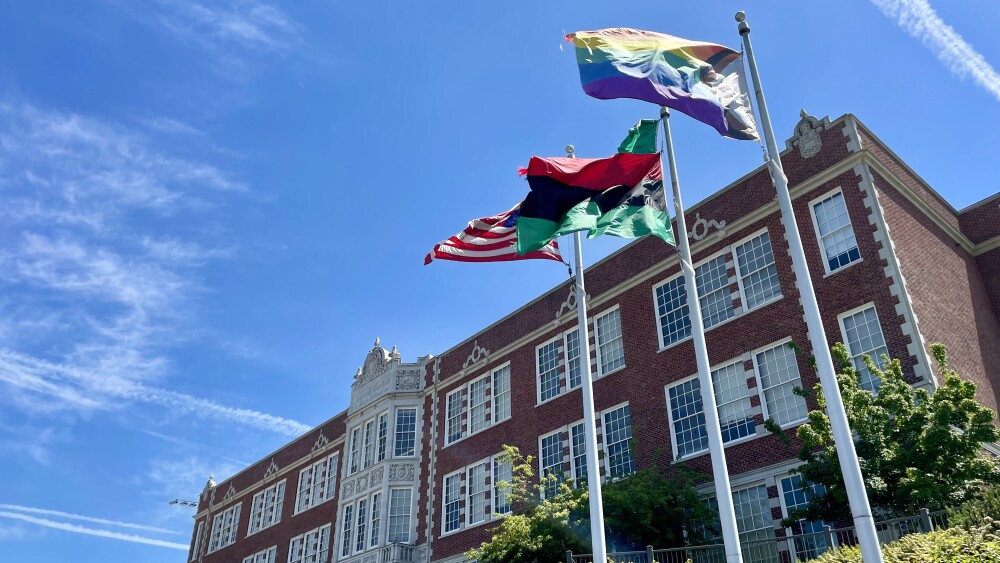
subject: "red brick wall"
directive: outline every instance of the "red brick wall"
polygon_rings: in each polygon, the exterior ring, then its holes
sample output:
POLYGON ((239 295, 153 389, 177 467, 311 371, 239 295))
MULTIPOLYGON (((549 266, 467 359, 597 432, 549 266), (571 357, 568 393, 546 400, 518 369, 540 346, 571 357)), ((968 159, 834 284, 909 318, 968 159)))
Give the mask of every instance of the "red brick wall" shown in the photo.
POLYGON ((961 211, 960 222, 963 233, 975 244, 985 241, 1000 235, 1000 194, 961 211))
POLYGON ((875 174, 876 187, 896 246, 896 250, 922 333, 928 344, 938 342, 945 344, 949 353, 951 367, 978 384, 978 399, 995 411, 999 406, 996 395, 1000 388, 1000 324, 993 309, 976 260, 901 194, 889 186, 887 181, 875 174))
POLYGON ((984 282, 986 291, 992 303, 994 314, 1000 319, 1000 248, 996 248, 977 257, 977 264, 984 282))

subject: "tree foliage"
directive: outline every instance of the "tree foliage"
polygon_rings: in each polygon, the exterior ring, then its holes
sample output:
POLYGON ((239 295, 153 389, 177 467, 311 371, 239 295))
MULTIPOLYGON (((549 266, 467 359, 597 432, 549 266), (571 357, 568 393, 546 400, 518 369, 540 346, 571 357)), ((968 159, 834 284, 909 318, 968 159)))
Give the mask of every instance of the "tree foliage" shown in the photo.
MULTIPOLYGON (((508 488, 514 507, 514 514, 506 517, 493 530, 491 540, 465 554, 469 558, 484 563, 545 563, 564 560, 567 549, 576 553, 590 553, 589 495, 585 486, 574 487, 572 481, 561 481, 553 474, 535 481, 531 456, 523 457, 515 447, 505 446, 500 460, 512 462, 512 482, 499 482, 499 486, 508 488), (543 499, 540 493, 548 485, 556 486, 556 494, 543 499)), ((602 488, 607 540, 617 549, 636 548, 650 544, 665 548, 682 544, 682 528, 702 528, 713 519, 712 513, 701 502, 693 486, 693 473, 680 470, 676 478, 669 479, 659 472, 647 469, 606 484, 602 488)))
MULTIPOLYGON (((870 502, 874 508, 895 515, 914 514, 921 508, 935 510, 957 505, 979 496, 986 486, 1000 483, 1000 472, 996 463, 983 453, 982 445, 1000 440, 1000 433, 993 423, 996 414, 975 400, 976 385, 949 368, 945 348, 939 344, 930 346, 939 367, 940 386, 933 394, 913 387, 904 381, 900 362, 883 357, 883 370, 866 355, 862 357, 866 367, 880 383, 876 394, 861 387, 858 373, 845 347, 839 343, 831 350, 840 370, 837 376, 848 420, 856 438, 855 443, 870 502)), ((837 521, 850 518, 849 507, 828 417, 823 410, 826 406, 821 387, 815 388, 820 409, 808 413, 808 422, 798 428, 797 435, 803 444, 798 456, 806 463, 797 469, 807 481, 825 486, 826 493, 814 496, 805 510, 793 511, 792 519, 837 521)))

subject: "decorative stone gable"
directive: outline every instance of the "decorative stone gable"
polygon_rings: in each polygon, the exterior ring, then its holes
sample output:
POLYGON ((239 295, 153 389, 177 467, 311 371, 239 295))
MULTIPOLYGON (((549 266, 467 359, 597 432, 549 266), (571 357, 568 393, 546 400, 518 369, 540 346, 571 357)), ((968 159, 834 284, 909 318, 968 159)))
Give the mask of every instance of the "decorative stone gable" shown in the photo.
POLYGON ((367 355, 362 367, 358 369, 353 382, 349 413, 354 413, 384 396, 398 391, 405 392, 416 392, 422 388, 420 364, 401 364, 401 356, 395 345, 389 353, 381 347, 380 340, 376 339, 374 347, 367 355))
POLYGON ((820 132, 826 129, 831 123, 828 117, 819 120, 802 109, 800 113, 801 120, 796 125, 794 133, 792 137, 786 141, 786 148, 798 147, 800 154, 804 158, 810 158, 819 153, 822 147, 820 132))

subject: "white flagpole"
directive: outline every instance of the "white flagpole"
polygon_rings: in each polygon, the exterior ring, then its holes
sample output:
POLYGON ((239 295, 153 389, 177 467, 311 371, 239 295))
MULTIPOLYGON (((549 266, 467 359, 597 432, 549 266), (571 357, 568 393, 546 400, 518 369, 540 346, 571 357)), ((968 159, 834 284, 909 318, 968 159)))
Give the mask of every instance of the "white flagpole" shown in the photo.
MULTIPOLYGON (((580 353, 582 384, 582 393, 586 447, 586 456, 593 563, 603 563, 607 561, 607 551, 604 528, 604 517, 595 423, 596 416, 593 395, 593 386, 591 372, 589 336, 587 317, 587 308, 580 231, 576 231, 574 235, 575 264, 576 274, 576 300, 579 325, 580 353)), ((565 148, 570 158, 575 158, 573 146, 569 145, 565 148)))
POLYGON ((672 186, 680 254, 680 265, 683 273, 699 380, 708 441, 727 563, 743 563, 728 471, 706 345, 704 328, 685 219, 672 143, 672 138, 669 123, 670 111, 665 107, 661 107, 660 112, 665 140, 665 152, 672 186))
POLYGON ((883 563, 883 558, 851 431, 844 408, 828 344, 791 201, 777 146, 771 125, 749 35, 751 30, 745 20, 745 13, 741 11, 736 14, 738 30, 743 40, 759 113, 759 126, 764 138, 769 160, 768 165, 774 181, 794 271, 801 297, 810 343, 816 362, 816 367, 824 392, 830 422, 863 560, 867 563, 883 563))

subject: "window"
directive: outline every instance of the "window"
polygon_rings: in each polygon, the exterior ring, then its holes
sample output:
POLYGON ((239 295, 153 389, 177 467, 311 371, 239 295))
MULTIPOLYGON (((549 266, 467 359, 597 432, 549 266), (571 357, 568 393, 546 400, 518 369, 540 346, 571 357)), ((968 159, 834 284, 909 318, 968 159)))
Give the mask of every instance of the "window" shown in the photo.
POLYGON ((777 547, 776 542, 754 542, 754 540, 765 540, 774 538, 774 531, 769 499, 766 486, 762 484, 738 490, 734 490, 732 494, 735 514, 745 563, 772 562, 778 560, 777 547))
POLYGON ((236 541, 237 531, 242 503, 239 503, 217 514, 213 517, 210 541, 207 552, 211 553, 228 546, 232 544, 236 541))
POLYGON ((608 466, 608 474, 611 479, 635 472, 631 447, 632 432, 630 416, 630 409, 627 404, 617 409, 604 413, 604 442, 608 466))
POLYGON ((563 462, 563 441, 561 432, 557 432, 541 439, 541 453, 540 458, 541 470, 541 474, 544 480, 543 487, 543 493, 546 498, 550 498, 555 495, 558 489, 558 484, 563 480, 564 476, 562 464, 563 462))
POLYGON ((767 231, 735 247, 734 253, 738 268, 740 284, 742 289, 744 307, 748 312, 781 296, 781 290, 770 240, 767 231))
POLYGON ((410 539, 410 535, 411 489, 408 488, 404 489, 390 489, 388 517, 388 530, 387 543, 409 543, 410 539))
POLYGON ((370 538, 369 547, 376 547, 379 541, 381 517, 381 493, 374 493, 371 498, 371 503, 370 538))
POLYGON ((722 437, 724 443, 755 434, 756 430, 747 383, 742 361, 738 361, 712 371, 711 373, 719 418, 722 437))
POLYGON ((469 432, 474 433, 484 429, 487 425, 486 410, 486 398, 487 378, 483 377, 469 384, 469 432))
POLYGON ((559 364, 559 339, 552 341, 537 348, 537 368, 539 391, 539 399, 543 402, 559 395, 561 389, 560 382, 560 375, 558 370, 559 364))
POLYGON ((462 477, 461 473, 455 473, 444 478, 444 512, 443 533, 447 533, 459 529, 461 525, 461 497, 462 477))
POLYGON ((794 351, 786 344, 781 344, 755 354, 755 364, 759 377, 767 414, 775 422, 782 426, 804 419, 807 414, 805 399, 795 393, 795 389, 802 387, 794 351))
POLYGON ((242 563, 275 563, 276 550, 276 546, 271 546, 271 547, 243 558, 242 563))
POLYGON ((375 430, 374 424, 374 420, 369 420, 364 425, 364 463, 363 468, 365 469, 369 468, 373 464, 375 455, 374 452, 374 442, 375 438, 374 434, 375 430))
POLYGON ((201 545, 204 528, 205 520, 198 521, 198 523, 191 553, 190 560, 195 560, 198 556, 201 545))
POLYGON ((365 548, 367 537, 366 533, 367 515, 367 499, 362 499, 357 501, 356 515, 355 552, 362 552, 365 548))
POLYGON ((314 529, 291 539, 289 549, 288 563, 326 563, 329 558, 329 544, 332 525, 328 524, 319 528, 314 529))
POLYGON ((511 514, 512 508, 509 498, 511 491, 513 479, 512 470, 512 465, 510 460, 502 461, 499 456, 495 456, 493 462, 493 513, 501 515, 511 514), (506 483, 506 485, 501 485, 501 483, 506 483))
POLYGON ((379 415, 378 420, 378 447, 377 462, 380 462, 384 460, 386 456, 387 442, 387 424, 388 412, 379 415))
POLYGON ((394 439, 394 456, 397 457, 415 456, 416 408, 401 408, 396 410, 396 419, 394 439))
POLYGON ((862 355, 868 354, 878 367, 883 368, 882 354, 888 355, 887 349, 876 311, 872 304, 854 313, 843 315, 841 321, 844 338, 859 376, 860 384, 863 388, 875 392, 881 383, 874 375, 869 372, 862 359, 862 355))
POLYGON ((826 272, 831 273, 843 267, 860 259, 860 255, 842 192, 838 191, 813 204, 811 208, 814 224, 826 264, 826 272))
POLYGON ((361 428, 359 427, 354 429, 351 434, 351 443, 350 466, 350 474, 356 473, 360 468, 361 442, 361 428))
POLYGON ((569 389, 573 389, 582 385, 582 369, 580 360, 581 356, 580 335, 579 327, 571 331, 565 332, 566 360, 569 389))
POLYGON ((286 481, 282 480, 278 483, 269 487, 253 496, 247 534, 250 535, 280 522, 285 491, 286 481))
POLYGON ((732 301, 726 264, 725 255, 721 255, 695 267, 695 278, 698 292, 700 308, 705 329, 710 328, 734 316, 735 312, 732 301))
POLYGON ((297 514, 328 500, 332 499, 336 492, 336 478, 339 455, 335 453, 305 468, 300 471, 295 508, 295 513, 297 514))
POLYGON ((343 516, 341 546, 341 557, 348 557, 351 553, 352 541, 354 505, 347 505, 344 509, 343 516))
POLYGON ((511 416, 510 389, 510 366, 506 365, 493 371, 493 419, 492 423, 495 424, 505 420, 511 416))
POLYGON ((620 309, 615 309, 595 319, 595 326, 599 374, 602 375, 625 365, 620 313, 620 309))
MULTIPOLYGON (((820 535, 826 522, 818 521, 797 520, 791 527, 791 534, 816 534, 794 539, 793 545, 797 559, 804 561, 815 558, 826 551, 829 547, 825 535, 820 535)), ((806 508, 814 495, 825 495, 825 487, 804 481, 801 475, 794 475, 780 479, 783 502, 786 510, 786 516, 790 517, 793 510, 806 508)))
POLYGON ((464 403, 464 389, 460 389, 447 395, 446 403, 447 403, 446 443, 452 443, 464 437, 463 426, 464 403))
POLYGON ((584 423, 582 422, 571 427, 571 451, 573 466, 573 477, 575 481, 574 486, 580 486, 586 481, 587 476, 586 440, 584 423))
POLYGON ((700 391, 700 383, 696 377, 668 389, 668 405, 673 433, 673 441, 677 457, 683 457, 707 449, 708 445, 702 397, 700 391))
POLYGON ((487 487, 487 477, 489 470, 489 463, 481 463, 469 467, 467 471, 467 503, 466 501, 468 525, 472 525, 485 521, 488 515, 487 508, 489 497, 489 490, 487 487))
POLYGON ((659 318, 661 335, 661 346, 666 347, 691 336, 691 325, 688 311, 686 290, 683 276, 678 276, 655 288, 655 294, 657 313, 659 318))

